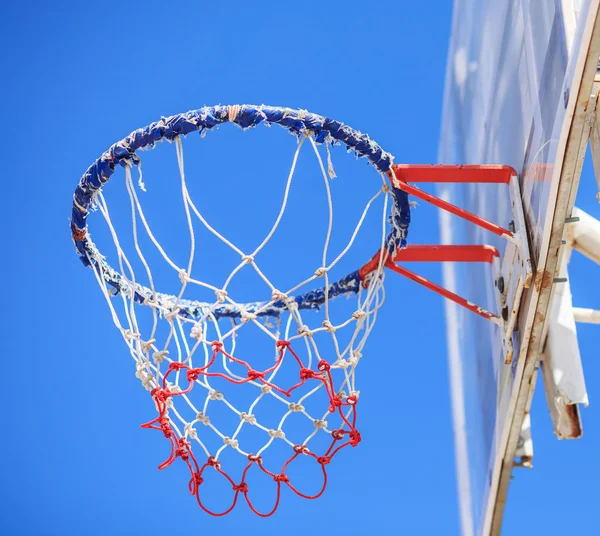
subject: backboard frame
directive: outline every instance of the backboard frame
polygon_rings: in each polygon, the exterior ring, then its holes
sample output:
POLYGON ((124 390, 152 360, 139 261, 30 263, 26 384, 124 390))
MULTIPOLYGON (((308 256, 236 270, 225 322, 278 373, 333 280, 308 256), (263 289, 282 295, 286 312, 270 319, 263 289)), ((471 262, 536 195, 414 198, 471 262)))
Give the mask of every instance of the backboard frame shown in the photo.
POLYGON ((573 79, 578 86, 570 88, 565 119, 558 144, 556 164, 552 178, 551 208, 547 213, 545 228, 549 230, 544 237, 537 262, 534 283, 526 294, 523 309, 525 315, 519 321, 522 338, 515 378, 516 386, 512 393, 508 415, 512 415, 511 422, 502 439, 504 455, 498 459, 494 469, 492 489, 489 499, 487 514, 484 523, 484 534, 500 534, 510 478, 523 423, 530 409, 538 363, 547 331, 546 319, 550 307, 554 281, 560 265, 560 258, 563 252, 562 242, 565 229, 565 221, 572 213, 591 126, 587 108, 600 54, 600 4, 597 0, 590 3, 590 16, 585 24, 579 56, 576 63, 573 79))

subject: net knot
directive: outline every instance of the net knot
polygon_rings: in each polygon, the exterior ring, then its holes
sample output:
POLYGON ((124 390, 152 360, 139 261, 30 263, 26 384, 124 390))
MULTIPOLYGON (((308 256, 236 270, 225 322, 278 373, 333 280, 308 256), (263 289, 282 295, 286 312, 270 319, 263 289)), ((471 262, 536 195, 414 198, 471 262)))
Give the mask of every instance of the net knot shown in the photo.
POLYGON ((189 282, 190 280, 189 274, 188 274, 186 270, 182 269, 178 271, 178 276, 182 284, 185 284, 189 282))
POLYGON ((317 458, 317 462, 321 465, 326 465, 330 463, 331 462, 331 458, 328 456, 322 456, 317 458))
POLYGON ((254 380, 263 379, 265 374, 261 372, 253 369, 252 369, 247 372, 247 376, 250 380, 254 380))
POLYGON ((193 383, 197 381, 199 377, 200 373, 200 369, 189 369, 186 374, 186 375, 188 382, 193 383))
POLYGON ((225 437, 223 440, 225 445, 231 446, 232 448, 237 449, 239 444, 238 441, 239 440, 232 439, 228 437, 225 437))
POLYGON ((294 445, 293 449, 296 454, 307 454, 310 452, 308 448, 309 447, 307 447, 303 445, 294 445))
POLYGON ((273 302, 282 301, 287 302, 289 298, 290 297, 286 294, 276 289, 272 290, 272 295, 271 299, 273 302))
POLYGON ((344 435, 344 434, 343 430, 333 430, 332 432, 332 436, 334 440, 339 440, 343 439, 344 435))
POLYGON ((174 433, 170 425, 169 419, 165 417, 159 419, 159 425, 165 437, 168 438, 173 437, 174 433))
POLYGON ((204 332, 203 327, 204 327, 202 322, 196 322, 192 327, 190 331, 190 337, 194 339, 201 339, 202 337, 204 332))
POLYGON ((250 454, 249 453, 247 457, 250 462, 255 463, 261 463, 262 461, 262 457, 258 455, 250 454))
POLYGON ((186 368, 188 367, 184 364, 180 362, 176 362, 174 361, 169 364, 168 370, 171 371, 172 371, 180 370, 186 368))
POLYGON ((290 341, 284 340, 278 340, 276 343, 276 348, 280 349, 283 348, 290 348, 291 344, 290 341))
POLYGON ((312 337, 313 334, 311 330, 306 325, 302 325, 297 331, 298 335, 300 335, 308 337, 312 337))
POLYGON ((331 399, 329 410, 330 414, 331 413, 335 412, 335 408, 341 407, 343 404, 342 398, 338 395, 334 395, 331 399))
POLYGON ((384 182, 381 189, 382 193, 386 194, 390 193, 390 189, 389 185, 385 182, 384 182))
POLYGON ((314 426, 318 429, 326 429, 327 427, 327 421, 321 419, 317 419, 313 421, 314 426))
POLYGON ((183 437, 178 440, 178 447, 175 451, 175 456, 179 457, 186 462, 189 458, 189 451, 188 453, 189 443, 183 437))
POLYGON ((301 380, 305 380, 310 379, 317 377, 317 375, 313 370, 306 368, 301 368, 300 371, 300 376, 301 380))
POLYGON ((356 446, 360 443, 362 439, 360 433, 356 430, 352 430, 349 435, 350 437, 350 442, 351 446, 355 447, 356 446))
POLYGON ((226 298, 227 298, 228 294, 225 290, 221 289, 219 289, 215 291, 215 294, 219 303, 221 303, 225 302, 226 298))
POLYGON ((328 269, 327 267, 319 267, 314 273, 315 277, 322 277, 327 273, 328 269))
POLYGON ((136 364, 136 375, 135 373, 136 378, 141 379, 143 380, 146 376, 148 372, 146 363, 139 360, 136 364))
POLYGON ((136 340, 140 338, 140 334, 134 332, 130 329, 126 329, 124 330, 123 331, 123 335, 126 340, 136 340))
POLYGON ((351 395, 347 399, 347 403, 351 405, 356 405, 358 401, 358 393, 357 391, 353 391, 351 395))
POLYGON ((209 391, 209 396, 210 400, 215 401, 219 401, 223 400, 223 395, 220 391, 216 390, 213 390, 209 391))
POLYGON ((196 416, 196 420, 205 425, 211 424, 210 423, 210 418, 202 412, 198 412, 196 416))
POLYGON ((264 394, 268 394, 272 392, 272 387, 269 385, 263 385, 261 388, 262 393, 264 394))
POLYGON ((164 403, 172 394, 170 390, 158 387, 153 389, 150 393, 153 398, 158 402, 160 402, 164 403))
POLYGON ((248 487, 246 483, 244 482, 243 482, 238 485, 234 485, 233 488, 234 491, 244 493, 244 494, 248 492, 248 487))
POLYGON ((271 438, 276 438, 283 439, 285 438, 285 434, 282 429, 274 430, 276 429, 272 429, 268 431, 268 433, 271 438))
POLYGON ((193 495, 197 493, 199 487, 204 481, 204 480, 201 475, 200 472, 194 472, 191 479, 190 478, 189 487, 190 493, 193 495))
POLYGON ((212 348, 217 351, 221 350, 223 347, 223 343, 219 341, 213 341, 211 344, 212 348))
POLYGON ((214 456, 209 456, 206 463, 209 466, 217 468, 215 469, 220 469, 220 462, 217 460, 216 460, 214 456))
POLYGON ((142 385, 146 390, 151 391, 153 387, 154 381, 154 377, 150 375, 141 380, 142 385))
POLYGON ((298 403, 290 403, 288 406, 289 410, 292 412, 303 412, 305 408, 300 404, 298 403))
POLYGON ((359 360, 362 356, 361 352, 357 350, 352 350, 351 353, 350 357, 348 359, 349 364, 353 366, 356 366, 359 360))
POLYGON ((356 320, 359 320, 365 317, 367 313, 363 310, 358 310, 353 313, 352 314, 352 318, 356 320))
POLYGON ((191 423, 187 423, 184 427, 184 433, 189 437, 193 439, 197 439, 197 432, 196 430, 191 423))
POLYGON ((289 483, 289 479, 288 476, 282 473, 283 474, 278 474, 273 476, 274 481, 278 482, 279 483, 289 483))
POLYGON ((152 338, 147 341, 142 341, 141 343, 141 347, 144 352, 148 352, 153 349, 152 348, 153 345, 156 341, 156 339, 152 338))
POLYGON ((161 350, 163 351, 158 351, 153 354, 152 358, 155 363, 155 364, 160 365, 169 353, 167 350, 161 350))
POLYGON ((322 324, 326 331, 331 333, 335 333, 336 329, 331 323, 329 320, 325 320, 322 324))
POLYGON ((164 313, 164 317, 168 322, 172 322, 172 320, 178 316, 179 312, 179 308, 175 308, 173 309, 164 313))
POLYGON ((249 312, 245 311, 242 311, 241 314, 241 320, 244 324, 245 323, 249 321, 257 319, 256 318, 256 314, 254 313, 249 312))
POLYGON ((256 425, 256 419, 255 415, 243 412, 241 413, 240 414, 240 418, 242 421, 252 425, 256 425))
POLYGON ((254 262, 254 256, 252 255, 242 255, 242 261, 246 264, 250 264, 254 262))
POLYGON ((349 368, 350 364, 347 360, 343 359, 339 359, 335 361, 332 366, 335 367, 343 369, 349 368))
POLYGON ((329 372, 331 368, 330 364, 326 361, 324 360, 320 360, 318 364, 318 370, 322 372, 329 372))

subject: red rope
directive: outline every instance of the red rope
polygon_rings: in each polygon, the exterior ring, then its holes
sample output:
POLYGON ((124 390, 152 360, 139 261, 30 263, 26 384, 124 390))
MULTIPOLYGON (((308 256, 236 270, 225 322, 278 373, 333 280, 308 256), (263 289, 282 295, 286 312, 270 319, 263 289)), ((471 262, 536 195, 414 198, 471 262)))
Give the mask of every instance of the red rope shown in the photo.
POLYGON ((141 425, 144 428, 162 431, 165 437, 170 440, 171 451, 167 459, 158 466, 159 470, 165 469, 179 457, 187 465, 191 476, 188 486, 190 494, 194 495, 201 509, 210 515, 219 517, 228 514, 236 505, 240 494, 242 494, 251 510, 260 517, 268 517, 274 514, 280 503, 282 483, 300 497, 311 500, 319 498, 325 491, 327 484, 327 474, 326 467, 340 450, 348 446, 356 447, 360 442, 362 437, 356 428, 356 406, 358 401, 355 396, 350 396, 344 401, 336 393, 329 363, 323 360, 318 363, 318 372, 303 367, 301 360, 291 347, 289 341, 279 340, 276 344, 279 354, 275 365, 263 371, 256 371, 247 363, 225 352, 222 343, 216 341, 212 343, 213 353, 208 363, 201 368, 192 368, 182 362, 171 362, 162 382, 162 387, 153 389, 151 395, 155 401, 159 415, 153 420, 141 425), (219 377, 237 385, 253 381, 258 381, 287 396, 310 380, 322 381, 329 399, 329 413, 338 412, 348 429, 332 430, 332 441, 325 453, 320 456, 312 452, 305 446, 297 445, 293 447, 294 454, 285 462, 278 473, 271 472, 264 465, 261 457, 250 454, 240 482, 236 483, 221 467, 221 463, 212 456, 200 467, 192 451, 190 443, 183 437, 177 439, 167 414, 167 399, 189 393, 193 388, 196 380, 201 376, 219 377), (323 485, 316 495, 306 495, 293 486, 287 474, 288 467, 300 456, 311 456, 321 468, 323 475, 323 485), (207 508, 202 501, 200 492, 204 479, 204 472, 210 468, 223 476, 230 484, 234 493, 230 506, 222 512, 215 512, 207 508), (247 472, 256 465, 262 472, 272 477, 276 485, 276 495, 273 508, 267 512, 260 512, 253 505, 249 496, 249 487, 246 481, 247 472), (287 350, 299 365, 300 381, 286 391, 265 379, 265 376, 279 367, 287 350), (247 379, 235 379, 221 373, 208 372, 210 368, 219 353, 231 361, 247 367, 247 379), (167 388, 167 379, 173 371, 185 371, 189 385, 186 389, 173 392, 167 388), (343 412, 344 407, 350 407, 352 415, 350 421, 343 412))

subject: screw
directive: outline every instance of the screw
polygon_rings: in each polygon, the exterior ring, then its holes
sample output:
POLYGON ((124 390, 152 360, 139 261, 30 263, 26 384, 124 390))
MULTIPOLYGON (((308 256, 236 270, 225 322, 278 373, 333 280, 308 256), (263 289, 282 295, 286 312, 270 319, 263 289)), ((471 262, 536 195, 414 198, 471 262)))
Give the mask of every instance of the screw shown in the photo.
POLYGON ((568 281, 568 278, 564 277, 557 277, 553 279, 553 283, 564 283, 568 281))
POLYGON ((567 223, 575 223, 580 221, 580 218, 576 216, 572 216, 565 219, 566 224, 567 223))
POLYGON ((504 292, 504 280, 503 276, 499 276, 496 281, 496 286, 501 294, 502 293, 504 292))
POLYGON ((516 229, 514 221, 511 220, 508 225, 509 229, 512 233, 515 233, 516 231, 516 229))

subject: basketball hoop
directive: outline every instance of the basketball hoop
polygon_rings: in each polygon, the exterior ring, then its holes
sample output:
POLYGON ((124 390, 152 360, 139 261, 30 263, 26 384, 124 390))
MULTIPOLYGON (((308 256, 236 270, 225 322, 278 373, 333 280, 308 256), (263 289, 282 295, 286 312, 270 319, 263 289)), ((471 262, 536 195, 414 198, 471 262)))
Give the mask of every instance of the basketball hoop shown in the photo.
POLYGON ((384 266, 389 256, 405 245, 410 216, 407 193, 388 185, 386 174, 391 168, 392 158, 372 140, 343 124, 312 113, 276 107, 243 105, 208 107, 167 118, 136 131, 107 150, 86 172, 75 191, 71 225, 73 239, 82 262, 93 269, 116 324, 136 364, 136 375, 153 399, 158 414, 142 427, 161 431, 168 441, 171 453, 158 469, 166 468, 179 458, 190 470, 189 490, 203 510, 215 516, 230 512, 242 494, 253 512, 265 517, 274 513, 279 503, 282 484, 304 498, 317 498, 325 491, 328 464, 342 450, 361 441, 356 419, 359 394, 355 382, 355 371, 383 300, 384 266), (203 133, 228 122, 247 130, 262 123, 281 125, 299 140, 278 218, 264 241, 252 252, 244 252, 208 224, 190 197, 186 184, 182 137, 195 132, 203 133), (305 280, 285 291, 278 290, 259 269, 260 252, 276 230, 283 215, 299 151, 306 141, 313 147, 329 198, 329 230, 322 257, 323 261, 305 280), (175 264, 151 231, 132 177, 132 170, 141 163, 138 151, 152 147, 164 139, 175 143, 183 200, 191 238, 191 252, 186 267, 175 264), (332 216, 328 179, 333 173, 328 147, 340 143, 369 161, 381 175, 379 189, 370 200, 346 248, 332 261, 327 258, 332 216), (221 288, 197 279, 193 272, 194 236, 192 220, 194 216, 214 235, 239 255, 240 261, 221 288), (132 209, 136 251, 145 269, 149 285, 142 285, 120 243, 101 189, 119 166, 123 167, 132 209), (378 196, 384 197, 380 237, 374 240, 373 250, 380 250, 368 270, 356 270, 334 282, 328 274, 351 247, 368 209, 378 196), (143 230, 179 279, 180 291, 175 296, 159 292, 153 284, 152 271, 141 250, 137 233, 143 230), (237 355, 236 340, 248 325, 257 326, 270 341, 276 359, 270 367, 256 369, 251 357, 237 355), (312 458, 322 469, 323 483, 319 493, 309 495, 297 489, 287 474, 288 467, 299 457, 312 458), (265 283, 262 301, 239 303, 227 292, 230 281, 244 266, 254 269, 265 283), (118 255, 118 268, 111 267, 92 241, 86 224, 91 208, 97 208, 106 221, 118 255), (276 489, 275 505, 269 512, 259 512, 252 503, 247 473, 254 466, 273 479, 276 489), (202 485, 208 470, 214 470, 227 479, 233 489, 231 502, 222 511, 213 511, 205 505, 202 485), (210 384, 217 378, 235 386, 249 385, 256 390, 255 400, 249 408, 237 408, 210 384), (211 406, 225 402, 239 418, 239 426, 232 432, 219 430, 219 423, 210 419, 211 406), (282 417, 278 428, 263 427, 259 412, 261 399, 271 397, 281 403, 282 417), (356 307, 345 321, 334 323, 329 314, 330 302, 339 296, 355 297, 356 307), (292 440, 294 433, 284 429, 289 414, 304 414, 315 426, 309 437, 292 440), (245 449, 238 432, 248 426, 263 429, 266 441, 262 449, 252 452, 245 449), (273 441, 283 441, 289 444, 289 457, 282 467, 270 467, 266 456, 273 441), (220 456, 229 447, 247 459, 240 476, 230 475, 220 456), (186 288, 197 286, 214 291, 213 303, 186 299, 186 288), (284 362, 297 366, 295 383, 281 386, 276 377, 284 362), (307 398, 320 391, 327 393, 318 417, 305 410, 307 398), (316 334, 330 334, 336 354, 320 355, 316 334), (328 447, 321 452, 313 452, 309 446, 317 433, 329 436, 328 447), (209 432, 221 436, 222 447, 211 453, 202 437, 209 432), (261 321, 271 318, 281 321, 286 316, 283 337, 261 321), (157 341, 158 323, 168 324, 166 341, 157 341), (346 347, 339 346, 337 336, 342 330, 351 331, 346 347), (152 319, 145 327, 138 309, 150 308, 152 319), (113 302, 118 295, 124 304, 120 317, 113 302), (327 167, 318 150, 319 144, 327 147, 327 167), (230 330, 221 330, 220 322, 234 320, 230 330), (313 311, 310 321, 302 317, 303 311, 313 311), (306 346, 303 358, 297 348, 306 346), (314 315, 322 319, 315 326, 314 315))
POLYGON ((163 432, 171 451, 159 469, 164 469, 179 459, 190 471, 189 490, 203 510, 216 517, 229 513, 242 495, 253 512, 264 517, 274 514, 279 504, 282 484, 303 498, 314 499, 322 495, 327 483, 327 466, 346 446, 356 447, 362 440, 356 423, 359 400, 355 372, 384 299, 384 268, 407 277, 500 326, 507 363, 512 357, 512 337, 522 291, 531 281, 531 267, 516 173, 506 166, 393 166, 392 157, 370 138, 341 123, 306 111, 266 106, 212 106, 166 118, 134 132, 107 150, 85 173, 75 191, 70 229, 78 254, 85 265, 92 268, 117 326, 136 365, 136 376, 153 399, 157 414, 142 427, 163 432), (247 130, 258 125, 280 125, 299 139, 278 216, 263 241, 253 251, 244 251, 210 225, 191 199, 186 182, 182 138, 194 132, 203 134, 227 122, 247 130), (287 290, 278 289, 259 267, 259 256, 278 228, 286 208, 299 152, 305 142, 313 148, 326 189, 329 219, 320 267, 287 290), (165 139, 175 144, 186 221, 191 241, 187 265, 176 264, 152 232, 132 176, 133 168, 140 168, 138 185, 142 190, 140 149, 149 149, 165 139), (329 147, 341 143, 360 157, 365 157, 381 176, 377 190, 367 203, 347 244, 332 262, 329 248, 333 217, 330 179, 334 176, 329 147), (406 241, 410 219, 409 194, 416 196, 507 239, 506 263, 502 263, 497 249, 482 245, 456 246, 431 245, 407 247, 406 241), (441 262, 486 262, 492 266, 499 313, 491 312, 397 265, 410 261, 441 262), (514 220, 507 230, 411 186, 408 182, 492 182, 509 184, 514 220), (123 167, 131 207, 134 249, 148 284, 142 284, 122 246, 101 189, 119 166, 123 167), (195 220, 240 257, 237 265, 218 287, 194 274, 195 220), (334 281, 329 274, 351 249, 368 211, 378 197, 383 197, 380 232, 373 240, 374 255, 361 267, 334 281), (159 292, 137 236, 143 231, 170 269, 181 290, 175 294, 159 292), (104 218, 117 253, 118 267, 110 266, 91 239, 86 218, 95 207, 104 218), (236 340, 247 331, 246 326, 256 326, 275 358, 269 366, 259 367, 252 356, 241 355, 236 340), (311 495, 298 489, 287 471, 298 458, 311 460, 319 466, 323 480, 318 492, 311 495), (273 508, 259 512, 252 501, 248 473, 254 466, 274 480, 276 490, 273 508), (232 280, 244 269, 253 269, 264 283, 264 289, 253 302, 240 303, 228 292, 232 280), (206 507, 204 490, 206 471, 217 471, 232 487, 232 498, 221 511, 206 507), (235 389, 253 388, 253 402, 240 408, 210 383, 218 380, 235 389), (238 420, 233 430, 224 430, 210 416, 215 404, 223 404, 238 420), (259 408, 266 399, 279 403, 280 417, 276 428, 263 425, 259 408), (330 302, 342 296, 356 300, 344 320, 333 321, 330 302), (264 432, 264 446, 254 450, 245 449, 240 433, 248 427, 264 432), (289 454, 280 467, 269 466, 268 451, 276 440, 288 444, 289 454), (226 449, 238 452, 245 460, 240 475, 231 475, 221 458, 226 449), (298 437, 286 424, 291 414, 303 415, 313 427, 306 437, 298 437), (213 294, 212 302, 189 299, 186 290, 198 287, 213 294), (307 401, 324 393, 318 416, 307 410, 307 401), (293 379, 281 384, 283 367, 294 367, 293 379), (221 445, 215 449, 207 448, 207 433, 219 438, 221 445), (327 445, 317 452, 310 447, 325 436, 327 445), (326 337, 332 348, 323 352, 319 337, 326 337), (118 296, 124 304, 121 314, 113 303, 118 296), (318 146, 326 147, 326 166, 318 146), (511 279, 510 284, 500 284, 500 278, 511 279), (232 324, 227 330, 220 327, 227 321, 232 324), (310 320, 302 315, 310 310, 310 320), (339 336, 347 334, 343 345, 339 336))

